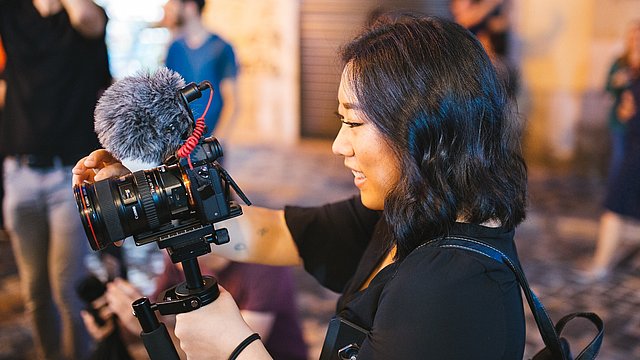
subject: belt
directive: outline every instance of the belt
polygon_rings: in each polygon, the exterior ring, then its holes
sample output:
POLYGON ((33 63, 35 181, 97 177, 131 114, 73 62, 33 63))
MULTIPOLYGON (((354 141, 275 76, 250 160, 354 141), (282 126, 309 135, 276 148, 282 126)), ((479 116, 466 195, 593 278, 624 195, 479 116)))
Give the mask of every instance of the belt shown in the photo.
POLYGON ((76 164, 80 157, 71 156, 47 155, 23 154, 14 154, 7 157, 13 158, 20 166, 25 166, 35 168, 50 168, 58 166, 71 166, 76 164))

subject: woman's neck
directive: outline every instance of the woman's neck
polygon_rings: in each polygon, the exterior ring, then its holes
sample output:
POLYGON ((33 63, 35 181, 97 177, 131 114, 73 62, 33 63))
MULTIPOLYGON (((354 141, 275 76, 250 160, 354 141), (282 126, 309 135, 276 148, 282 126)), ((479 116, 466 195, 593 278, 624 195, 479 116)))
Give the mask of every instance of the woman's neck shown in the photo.
MULTIPOLYGON (((496 219, 490 219, 478 225, 491 228, 497 228, 502 226, 502 224, 500 220, 496 219)), ((466 218, 462 216, 458 216, 458 217, 455 222, 462 223, 470 223, 466 218)))

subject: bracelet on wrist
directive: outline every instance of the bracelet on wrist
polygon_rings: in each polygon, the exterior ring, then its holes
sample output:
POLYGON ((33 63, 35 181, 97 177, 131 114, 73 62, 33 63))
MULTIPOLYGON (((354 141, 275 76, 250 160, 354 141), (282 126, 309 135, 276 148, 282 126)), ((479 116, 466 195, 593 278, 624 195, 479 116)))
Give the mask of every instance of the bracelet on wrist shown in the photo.
POLYGON ((258 333, 254 333, 250 335, 239 344, 233 351, 229 358, 229 360, 235 360, 244 349, 249 345, 256 340, 262 339, 261 338, 258 333))

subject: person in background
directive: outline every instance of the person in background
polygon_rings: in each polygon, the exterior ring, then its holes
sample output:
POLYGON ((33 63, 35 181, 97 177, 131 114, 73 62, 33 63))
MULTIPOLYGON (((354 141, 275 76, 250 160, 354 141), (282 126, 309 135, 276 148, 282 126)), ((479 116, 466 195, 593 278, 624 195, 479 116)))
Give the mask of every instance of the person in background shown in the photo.
POLYGON ((640 80, 640 21, 634 21, 628 30, 625 54, 615 61, 609 74, 607 88, 615 97, 610 116, 610 123, 612 138, 612 154, 603 213, 600 219, 600 225, 595 252, 590 265, 586 272, 582 274, 585 281, 595 281, 604 279, 611 270, 613 259, 619 246, 622 229, 625 217, 640 219, 640 80))
POLYGON ((478 37, 485 36, 488 41, 484 44, 486 48, 489 44, 490 51, 501 57, 507 56, 508 50, 509 22, 507 11, 509 0, 451 0, 450 5, 451 12, 455 21, 466 28, 478 37))
POLYGON ((480 40, 496 69, 498 75, 511 96, 517 96, 520 89, 520 82, 518 70, 510 52, 509 42, 511 37, 509 16, 510 0, 451 0, 450 8, 454 21, 467 28, 480 40))
MULTIPOLYGON (((495 260, 473 252, 437 246, 443 237, 470 237, 501 250, 519 266, 514 237, 516 227, 525 217, 527 176, 521 148, 521 132, 512 103, 496 75, 494 67, 479 41, 461 26, 448 20, 407 13, 380 15, 375 22, 342 49, 343 71, 338 93, 338 119, 342 124, 331 148, 353 175, 359 196, 318 207, 287 206, 282 210, 243 206, 243 215, 220 223, 231 235, 230 243, 215 247, 217 254, 232 260, 277 265, 301 265, 324 286, 342 294, 335 311, 340 318, 356 325, 364 335, 359 347, 358 359, 522 359, 525 345, 525 320, 520 288, 512 270, 495 260)), ((183 349, 191 359, 271 359, 263 344, 242 318, 232 295, 221 286, 219 299, 197 310, 177 315, 175 332, 183 349)), ((128 173, 106 150, 97 150, 78 162, 73 171, 75 184, 128 173)), ((334 344, 331 324, 323 348, 337 350, 339 341, 354 342, 339 331, 334 344)))
MULTIPOLYGON (((611 152, 608 174, 608 182, 616 175, 619 170, 623 155, 624 143, 626 124, 629 118, 620 118, 618 114, 618 110, 624 97, 628 97, 628 91, 634 77, 640 76, 640 40, 638 40, 638 33, 640 30, 640 21, 636 21, 631 23, 626 33, 624 53, 614 61, 607 75, 606 90, 613 98, 613 103, 608 115, 608 124, 610 132, 611 152), (627 95, 623 96, 626 91, 627 95)), ((623 102, 622 107, 626 106, 623 102)))
MULTIPOLYGON (((3 47, 2 43, 2 39, 0 37, 0 124, 2 123, 3 111, 5 103, 6 85, 4 78, 4 71, 6 63, 6 54, 3 47)), ((4 223, 4 217, 0 206, 0 241, 4 241, 8 240, 8 236, 5 230, 4 223)), ((0 204, 2 204, 2 200, 4 197, 4 187, 1 180, 0 183, 0 204)), ((0 165, 0 180, 3 178, 2 166, 0 165)), ((4 157, 0 152, 0 164, 3 162, 4 157)))
MULTIPOLYGON (((169 46, 165 62, 166 67, 179 73, 188 82, 200 82, 206 80, 210 81, 214 90, 213 99, 205 119, 208 130, 207 136, 212 135, 223 141, 229 137, 236 113, 237 100, 236 79, 238 68, 233 48, 219 36, 210 32, 202 23, 202 14, 205 4, 205 0, 169 0, 164 7, 165 15, 162 23, 176 34, 176 38, 169 46)), ((195 117, 198 118, 205 108, 209 96, 204 96, 191 104, 195 117)))
MULTIPOLYGON (((295 300, 295 286, 291 268, 285 267, 233 262, 214 254, 209 254, 198 258, 204 274, 214 276, 236 299, 244 321, 264 339, 266 349, 273 358, 281 360, 306 360, 308 350, 304 340, 298 318, 295 300)), ((132 314, 131 303, 143 296, 132 284, 122 279, 116 279, 107 285, 105 300, 109 310, 103 313, 105 319, 111 319, 113 314, 117 315, 117 324, 128 331, 124 340, 131 342, 133 338, 140 334, 141 330, 138 320, 132 314)), ((162 291, 185 280, 179 264, 173 264, 167 255, 165 257, 165 271, 156 281, 156 293, 150 297, 154 301, 162 291)), ((116 320, 111 320, 103 327, 97 327, 94 320, 87 312, 83 312, 83 318, 90 332, 98 339, 105 337, 112 330, 116 320)), ((172 319, 165 317, 165 323, 171 328, 172 319)))
POLYGON ((111 82, 105 40, 106 15, 103 9, 90 0, 0 0, 0 31, 7 58, 5 73, 6 93, 4 117, 0 127, 0 151, 5 157, 3 164, 5 196, 3 202, 5 225, 12 243, 25 300, 25 309, 31 319, 35 346, 39 357, 45 359, 83 359, 89 352, 91 342, 79 314, 83 305, 75 291, 76 282, 88 274, 83 261, 89 250, 73 195, 69 188, 71 168, 83 154, 100 146, 93 130, 93 113, 97 98, 111 82))

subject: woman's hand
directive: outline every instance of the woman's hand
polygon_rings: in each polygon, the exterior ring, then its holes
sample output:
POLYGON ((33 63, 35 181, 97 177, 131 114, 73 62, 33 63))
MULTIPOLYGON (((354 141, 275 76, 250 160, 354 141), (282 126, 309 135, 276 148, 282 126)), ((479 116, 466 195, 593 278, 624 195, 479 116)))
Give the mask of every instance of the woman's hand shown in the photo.
POLYGON ((106 150, 102 149, 91 152, 87 157, 80 159, 72 170, 73 176, 73 185, 79 185, 86 181, 93 182, 112 177, 125 175, 131 172, 122 163, 117 160, 106 150))
MULTIPOLYGON (((220 296, 213 302, 193 311, 176 315, 175 335, 180 339, 180 346, 185 352, 189 359, 228 359, 231 354, 240 343, 254 332, 244 321, 236 304, 231 295, 219 285, 220 296)), ((246 347, 237 359, 271 359, 261 341, 256 340, 246 347)))

